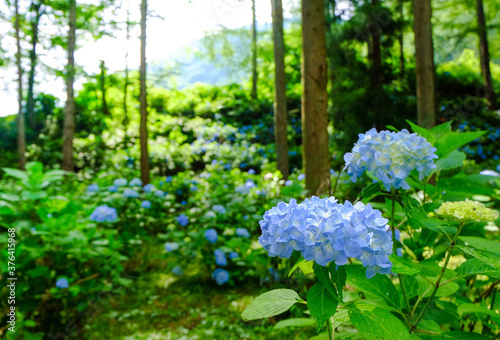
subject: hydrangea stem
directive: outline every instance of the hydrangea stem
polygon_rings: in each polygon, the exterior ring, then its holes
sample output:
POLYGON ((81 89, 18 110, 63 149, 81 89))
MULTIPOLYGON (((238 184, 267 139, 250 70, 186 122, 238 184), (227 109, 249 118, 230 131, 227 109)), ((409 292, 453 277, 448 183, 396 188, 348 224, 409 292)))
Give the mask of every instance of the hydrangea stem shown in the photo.
POLYGON ((440 283, 443 278, 452 254, 453 247, 454 247, 459 235, 465 224, 465 222, 461 222, 455 235, 448 249, 444 264, 442 268, 439 276, 435 284, 434 283, 434 288, 430 296, 422 310, 417 318, 410 331, 415 331, 418 325, 422 319, 429 306, 436 294, 440 286, 440 283))
POLYGON ((326 322, 327 327, 329 336, 329 340, 334 340, 335 338, 335 333, 334 335, 335 329, 333 327, 333 317, 331 317, 327 319, 326 322))

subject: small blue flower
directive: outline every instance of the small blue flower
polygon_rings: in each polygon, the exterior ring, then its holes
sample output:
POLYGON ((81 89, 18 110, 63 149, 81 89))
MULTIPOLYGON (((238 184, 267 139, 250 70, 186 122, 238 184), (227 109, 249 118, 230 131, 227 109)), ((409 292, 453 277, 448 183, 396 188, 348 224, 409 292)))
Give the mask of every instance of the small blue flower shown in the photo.
POLYGON ((61 278, 57 280, 55 286, 62 289, 67 288, 69 287, 69 283, 67 279, 65 278, 61 278))
POLYGON ((108 189, 109 192, 116 192, 118 191, 118 187, 115 185, 111 185, 113 186, 109 186, 108 189))
POLYGON ((95 192, 99 191, 99 186, 96 184, 92 184, 87 187, 87 192, 95 192))
POLYGON ((250 235, 249 231, 245 228, 237 228, 235 232, 238 236, 248 238, 250 237, 250 235))
POLYGON ((219 249, 216 249, 214 252, 215 260, 216 264, 220 266, 226 266, 227 264, 227 259, 225 253, 219 249))
POLYGON ((248 180, 245 184, 245 185, 247 188, 251 188, 256 187, 255 183, 251 180, 248 180))
POLYGON ((126 186, 128 182, 125 178, 118 178, 120 179, 115 179, 113 183, 113 185, 117 186, 118 187, 122 186, 126 186))
POLYGON ((163 197, 164 196, 164 192, 161 190, 156 190, 154 194, 159 197, 163 197))
POLYGON ((212 278, 216 281, 218 285, 222 285, 228 282, 230 277, 229 272, 221 268, 217 268, 212 274, 212 278))
POLYGON ((123 195, 124 197, 128 197, 135 198, 139 197, 139 193, 132 189, 128 188, 124 190, 123 195))
POLYGON ((304 180, 305 178, 305 174, 300 174, 297 179, 300 181, 304 180))
POLYGON ((129 184, 129 186, 134 187, 134 186, 141 187, 143 183, 139 178, 134 178, 134 180, 133 178, 129 184))
POLYGON ((217 242, 218 236, 218 234, 216 230, 214 229, 209 229, 207 230, 206 230, 204 235, 208 242, 212 244, 216 242, 217 242))
POLYGON ((240 194, 245 195, 249 193, 250 192, 250 188, 245 185, 240 185, 235 188, 235 192, 240 194))
POLYGON ((185 206, 187 203, 184 199, 182 202, 181 200, 181 205, 185 206))
POLYGON ((248 215, 245 215, 244 214, 243 219, 248 220, 249 218, 249 216, 248 215))
POLYGON ((176 192, 177 195, 182 195, 183 191, 181 189, 177 189, 176 192))
POLYGON ((159 184, 161 186, 165 183, 162 181, 160 181, 159 184))
POLYGON ((239 257, 239 256, 237 252, 230 252, 228 255, 228 256, 230 259, 234 259, 238 257, 239 257))
POLYGON ((166 183, 170 183, 172 180, 172 176, 167 176, 165 181, 166 183))
POLYGON ((167 252, 171 252, 179 249, 179 244, 176 242, 166 242, 164 245, 167 252))
POLYGON ((248 174, 252 175, 256 173, 257 172, 253 169, 249 169, 248 172, 248 174))
POLYGON ((117 217, 117 213, 115 208, 108 207, 107 205, 103 205, 96 208, 95 209, 92 213, 89 219, 92 221, 99 222, 111 222, 115 221, 117 217))
POLYGON ((141 202, 141 207, 145 209, 150 209, 151 207, 151 202, 147 200, 145 200, 141 202))
POLYGON ((183 272, 182 268, 178 265, 172 269, 172 273, 177 276, 179 276, 183 275, 184 272, 183 272))
POLYGON ((182 214, 177 217, 177 220, 182 227, 184 227, 189 223, 189 219, 188 218, 185 214, 182 214))
POLYGON ((285 182, 285 186, 289 186, 293 184, 292 180, 288 180, 285 182))
POLYGON ((214 205, 212 208, 212 210, 220 214, 225 214, 226 212, 226 208, 224 206, 220 205, 214 205))
POLYGON ((48 213, 47 216, 48 218, 52 218, 53 217, 51 213, 48 213))
POLYGON ((154 185, 150 184, 148 184, 144 186, 143 189, 144 191, 148 193, 152 192, 156 189, 154 185))

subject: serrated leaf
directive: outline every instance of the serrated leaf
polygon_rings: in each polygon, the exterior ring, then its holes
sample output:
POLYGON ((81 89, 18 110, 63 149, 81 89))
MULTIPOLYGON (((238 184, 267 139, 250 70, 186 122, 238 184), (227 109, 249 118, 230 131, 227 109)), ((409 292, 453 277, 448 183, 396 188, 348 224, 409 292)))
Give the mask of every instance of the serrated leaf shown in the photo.
POLYGON ((313 327, 316 325, 316 321, 314 319, 308 318, 292 318, 290 319, 284 320, 277 322, 273 328, 274 329, 280 329, 288 327, 313 327))
POLYGON ((367 202, 371 200, 379 194, 381 193, 381 185, 378 181, 366 187, 361 190, 361 197, 363 198, 363 202, 367 202))
POLYGON ((451 152, 483 135, 486 131, 477 131, 473 132, 460 133, 454 132, 449 132, 443 135, 435 141, 434 145, 437 149, 436 154, 439 158, 445 156, 451 152))
POLYGON ((440 333, 442 333, 442 331, 438 323, 432 320, 422 320, 419 324, 417 328, 418 330, 422 330, 440 333))
POLYGON ((406 275, 413 275, 417 274, 421 271, 420 267, 416 264, 408 260, 393 254, 390 255, 390 260, 393 264, 392 270, 394 273, 406 275))
POLYGON ((415 124, 408 120, 405 121, 411 126, 412 131, 418 134, 423 137, 432 145, 434 145, 435 142, 435 138, 432 132, 429 130, 425 128, 419 126, 415 124))
POLYGON ((349 318, 355 327, 363 336, 366 340, 378 340, 382 339, 387 340, 409 340, 410 336, 409 331, 399 319, 384 309, 365 303, 356 303, 356 304, 348 306, 349 312, 349 318))
POLYGON ((457 309, 457 312, 462 315, 466 315, 474 313, 485 314, 490 316, 493 320, 499 324, 500 324, 500 314, 497 314, 496 312, 485 307, 480 305, 468 303, 464 303, 460 305, 459 305, 457 309))
POLYGON ((463 166, 463 162, 464 162, 466 158, 466 154, 463 152, 457 150, 453 150, 449 155, 443 158, 438 159, 435 163, 437 167, 431 172, 437 172, 439 171, 452 169, 463 166))
POLYGON ((316 320, 318 324, 318 329, 320 329, 323 324, 323 322, 334 315, 337 309, 338 301, 336 297, 332 296, 328 289, 320 282, 318 282, 312 286, 308 292, 307 297, 307 305, 311 314, 316 320))
POLYGON ((332 264, 330 264, 329 269, 333 283, 335 284, 339 298, 339 301, 343 302, 343 288, 345 287, 346 281, 346 273, 345 266, 340 266, 337 268, 332 264))
POLYGON ((243 312, 241 316, 244 321, 254 320, 278 315, 286 311, 298 301, 303 301, 295 291, 288 289, 276 289, 262 294, 255 299, 243 312))
POLYGON ((458 238, 469 246, 481 250, 489 251, 490 252, 500 255, 500 242, 496 241, 494 241, 483 238, 471 236, 462 236, 458 238))
MULTIPOLYGON (((418 283, 418 295, 424 297, 430 297, 434 289, 432 285, 426 280, 418 276, 414 279, 416 279, 418 283)), ((458 284, 453 281, 439 287, 436 293, 435 297, 443 297, 451 295, 455 293, 459 288, 458 284)), ((434 283, 437 281, 437 277, 428 277, 429 280, 434 283)))
POLYGON ((396 288, 390 279, 386 276, 378 274, 367 280, 364 267, 357 265, 349 265, 345 266, 347 277, 347 283, 351 286, 361 291, 367 295, 381 300, 389 306, 399 309, 400 307, 400 300, 396 288))
POLYGON ((478 259, 489 266, 494 268, 498 270, 500 270, 500 261, 497 254, 492 253, 484 251, 477 250, 473 248, 466 246, 458 245, 456 246, 467 254, 472 256, 478 259))
POLYGON ((330 278, 330 273, 327 267, 321 266, 314 262, 313 267, 314 272, 315 274, 318 279, 334 298, 338 300, 338 296, 336 287, 333 284, 330 278))
POLYGON ((488 265, 476 258, 472 258, 462 263, 457 272, 457 276, 463 277, 473 275, 486 275, 492 277, 500 277, 500 270, 494 268, 488 265))
POLYGON ((451 121, 449 121, 442 124, 435 126, 430 130, 436 138, 438 138, 447 133, 451 131, 451 121))
POLYGON ((348 311, 347 309, 342 309, 344 310, 339 311, 333 316, 332 321, 332 326, 334 329, 338 327, 344 323, 349 322, 349 318, 348 311))

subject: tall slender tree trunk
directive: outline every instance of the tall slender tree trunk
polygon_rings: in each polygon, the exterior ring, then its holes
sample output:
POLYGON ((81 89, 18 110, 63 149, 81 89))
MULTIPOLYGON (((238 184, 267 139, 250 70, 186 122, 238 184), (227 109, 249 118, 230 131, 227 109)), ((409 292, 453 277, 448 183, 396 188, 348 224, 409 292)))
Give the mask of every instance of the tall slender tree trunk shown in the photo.
POLYGON ((76 0, 69 0, 69 29, 67 50, 68 54, 68 59, 66 79, 67 99, 64 112, 65 112, 64 120, 63 141, 63 156, 62 169, 68 171, 74 171, 73 148, 73 144, 75 125, 75 110, 74 91, 73 87, 75 74, 74 55, 76 40, 76 0))
POLYGON ((34 99, 34 89, 35 71, 37 63, 37 55, 36 50, 38 42, 39 26, 40 19, 43 13, 42 7, 44 3, 44 0, 41 0, 37 2, 32 1, 30 9, 35 15, 31 22, 31 41, 32 47, 29 53, 30 63, 30 68, 28 76, 28 89, 26 107, 26 116, 28 121, 28 125, 33 132, 36 127, 36 121, 34 113, 35 100, 34 99))
POLYGON ((423 127, 428 128, 432 128, 435 124, 435 71, 433 55, 432 27, 431 20, 432 13, 431 4, 431 0, 414 0, 414 23, 415 45, 416 74, 417 82, 417 102, 418 124, 423 127))
POLYGON ((20 33, 20 20, 19 7, 18 0, 15 0, 15 29, 17 50, 16 57, 16 61, 18 72, 18 104, 17 127, 17 139, 19 159, 19 167, 21 170, 25 170, 26 162, 26 148, 25 125, 25 120, 22 102, 23 100, 23 92, 22 79, 23 71, 21 65, 21 56, 20 33))
POLYGON ((302 0, 302 85, 303 89, 302 100, 302 126, 303 160, 306 178, 306 187, 310 195, 319 195, 327 191, 329 184, 329 177, 328 122, 327 108, 328 104, 327 91, 328 72, 326 50, 324 4, 322 0, 302 0))
POLYGON ((149 167, 148 140, 147 113, 147 104, 146 81, 146 31, 147 9, 147 0, 141 0, 141 34, 140 38, 141 42, 140 76, 140 155, 141 177, 143 184, 148 184, 150 180, 149 167))
POLYGON ((404 38, 403 34, 404 24, 404 15, 403 0, 399 0, 398 3, 398 8, 400 19, 401 24, 402 26, 398 36, 399 48, 399 59, 400 77, 403 78, 405 73, 405 66, 404 45, 404 38))
POLYGON ((287 180, 289 171, 288 158, 287 116, 286 81, 284 55, 285 52, 283 26, 283 17, 282 0, 271 0, 272 12, 274 49, 275 69, 275 84, 274 107, 274 124, 277 164, 278 170, 282 173, 283 177, 287 180))
POLYGON ((101 92, 102 98, 101 96, 102 106, 102 110, 104 115, 110 115, 109 106, 108 108, 106 97, 106 87, 105 80, 106 76, 105 71, 105 64, 103 60, 101 60, 100 67, 101 72, 100 75, 100 84, 101 92))
POLYGON ((479 49, 481 68, 481 72, 484 78, 485 96, 489 103, 489 108, 492 110, 497 109, 496 97, 494 91, 490 67, 489 45, 487 38, 487 30, 484 12, 483 0, 476 0, 476 4, 478 25, 479 49))
POLYGON ((252 24, 252 87, 251 98, 256 101, 257 98, 257 82, 258 78, 257 65, 257 29, 255 0, 252 0, 252 19, 253 17, 252 24))
POLYGON ((126 33, 127 45, 125 57, 125 75, 124 92, 123 107, 124 113, 124 117, 123 122, 125 135, 124 138, 124 145, 127 150, 128 148, 128 135, 127 133, 129 121, 127 104, 127 100, 129 81, 128 57, 129 51, 128 52, 130 37, 130 4, 127 0, 127 12, 126 33))

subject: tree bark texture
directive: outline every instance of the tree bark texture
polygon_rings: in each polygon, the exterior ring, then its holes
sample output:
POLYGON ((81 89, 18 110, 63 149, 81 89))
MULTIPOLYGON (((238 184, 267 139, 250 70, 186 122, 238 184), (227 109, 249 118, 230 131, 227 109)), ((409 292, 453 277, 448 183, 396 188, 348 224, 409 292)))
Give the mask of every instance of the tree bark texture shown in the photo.
POLYGON ((147 110, 146 76, 146 31, 147 9, 147 0, 141 0, 141 34, 140 38, 141 44, 140 71, 140 156, 141 178, 144 185, 150 183, 148 144, 147 110))
POLYGON ((435 70, 433 56, 432 26, 431 21, 432 12, 431 7, 431 0, 414 0, 414 23, 415 45, 416 74, 417 82, 417 107, 418 125, 429 129, 435 125, 435 70))
POLYGON ((325 26, 324 5, 323 0, 302 0, 302 85, 303 89, 302 100, 302 130, 303 152, 303 165, 305 169, 306 181, 306 187, 310 195, 319 195, 327 191, 329 184, 329 155, 328 144, 329 138, 327 128, 328 124, 327 105, 327 83, 328 73, 326 49, 325 26))
POLYGON ((73 148, 73 144, 75 125, 75 110, 74 91, 73 87, 75 74, 75 69, 74 54, 76 42, 76 0, 69 0, 69 27, 67 51, 68 53, 68 61, 66 73, 66 79, 67 99, 64 111, 63 146, 63 156, 62 169, 68 171, 74 171, 73 148))
POLYGON ((494 91, 490 67, 489 46, 487 36, 487 28, 485 19, 483 1, 481 0, 477 0, 476 3, 478 26, 479 46, 479 50, 481 67, 481 71, 484 79, 484 83, 485 97, 488 100, 490 109, 493 110, 497 109, 496 97, 494 91))
POLYGON ((20 20, 19 7, 18 0, 15 0, 15 28, 17 52, 16 55, 16 61, 18 72, 18 104, 17 127, 17 142, 19 158, 19 167, 21 170, 25 170, 26 162, 26 148, 25 125, 25 120, 22 102, 23 102, 23 87, 22 80, 23 72, 21 64, 21 56, 20 33, 20 20))
POLYGON ((284 53, 285 53, 283 26, 283 17, 282 0, 271 0, 272 12, 274 49, 275 69, 275 83, 274 106, 274 127, 276 150, 277 168, 282 173, 283 178, 287 179, 289 174, 288 153, 287 120, 286 76, 285 71, 284 53))

